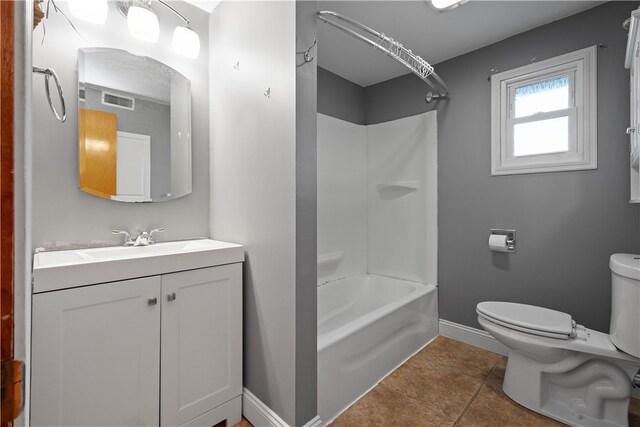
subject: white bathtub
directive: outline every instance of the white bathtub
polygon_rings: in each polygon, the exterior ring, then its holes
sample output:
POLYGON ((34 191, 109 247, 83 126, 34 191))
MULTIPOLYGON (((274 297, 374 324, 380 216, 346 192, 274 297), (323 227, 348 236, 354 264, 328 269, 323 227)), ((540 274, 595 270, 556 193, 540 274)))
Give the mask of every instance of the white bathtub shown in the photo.
POLYGON ((412 355, 438 335, 437 290, 435 286, 400 280, 372 274, 354 276, 330 282, 318 287, 318 412, 324 424, 329 422, 412 355))

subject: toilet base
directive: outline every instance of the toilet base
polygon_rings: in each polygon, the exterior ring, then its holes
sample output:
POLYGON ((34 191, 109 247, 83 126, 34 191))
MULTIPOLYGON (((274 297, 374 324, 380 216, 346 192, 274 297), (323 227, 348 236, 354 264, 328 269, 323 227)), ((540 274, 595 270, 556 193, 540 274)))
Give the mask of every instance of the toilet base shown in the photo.
POLYGON ((503 385, 504 392, 513 400, 529 409, 572 426, 590 426, 599 427, 628 426, 628 409, 631 390, 630 379, 637 368, 632 364, 594 356, 582 353, 567 352, 566 358, 554 363, 545 363, 529 358, 515 350, 510 350, 503 385))

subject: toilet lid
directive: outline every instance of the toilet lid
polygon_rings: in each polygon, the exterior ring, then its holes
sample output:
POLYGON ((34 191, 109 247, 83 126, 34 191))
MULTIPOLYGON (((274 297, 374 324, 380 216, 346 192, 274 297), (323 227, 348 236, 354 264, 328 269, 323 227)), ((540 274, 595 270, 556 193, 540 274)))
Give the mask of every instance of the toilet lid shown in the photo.
POLYGON ((494 321, 503 326, 535 334, 559 338, 570 338, 574 333, 574 323, 570 315, 562 312, 535 306, 508 302, 497 302, 492 301, 479 303, 477 307, 478 314, 490 321, 494 321))

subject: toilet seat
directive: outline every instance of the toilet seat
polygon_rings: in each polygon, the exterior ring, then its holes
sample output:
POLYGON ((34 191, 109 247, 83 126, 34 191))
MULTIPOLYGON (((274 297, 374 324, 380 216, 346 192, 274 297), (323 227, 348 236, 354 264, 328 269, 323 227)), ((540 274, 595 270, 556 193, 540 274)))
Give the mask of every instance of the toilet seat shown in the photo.
POLYGON ((501 326, 526 333, 551 338, 566 340, 576 337, 576 325, 569 314, 545 308, 530 305, 506 302, 489 301, 478 304, 476 310, 478 315, 487 320, 501 326))

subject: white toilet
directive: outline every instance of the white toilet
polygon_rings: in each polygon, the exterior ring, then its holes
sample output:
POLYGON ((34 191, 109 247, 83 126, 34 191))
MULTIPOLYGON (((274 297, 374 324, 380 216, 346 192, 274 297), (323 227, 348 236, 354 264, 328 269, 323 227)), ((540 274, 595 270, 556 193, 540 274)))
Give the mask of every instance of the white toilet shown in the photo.
POLYGON ((610 259, 610 268, 612 272, 612 306, 610 334, 595 331, 576 324, 569 314, 534 306, 505 302, 483 302, 477 305, 478 321, 483 328, 509 349, 508 361, 503 386, 504 392, 515 401, 532 410, 573 426, 628 426, 628 405, 634 378, 640 366, 640 256, 631 254, 613 254, 610 259))

